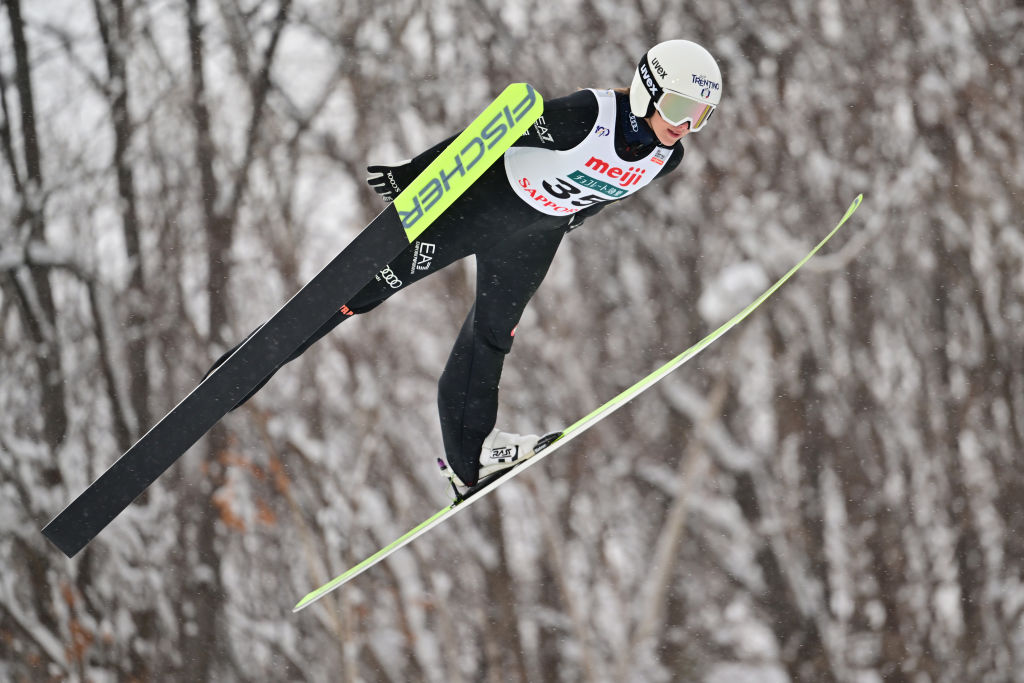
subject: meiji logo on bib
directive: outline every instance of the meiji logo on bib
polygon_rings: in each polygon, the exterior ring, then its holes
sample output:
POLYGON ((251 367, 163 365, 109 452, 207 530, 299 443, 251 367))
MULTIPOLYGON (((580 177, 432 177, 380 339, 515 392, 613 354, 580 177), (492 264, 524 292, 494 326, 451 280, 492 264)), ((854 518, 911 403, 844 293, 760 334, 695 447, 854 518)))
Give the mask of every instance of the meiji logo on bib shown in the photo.
POLYGON ((622 187, 638 184, 646 169, 630 166, 625 169, 617 166, 613 166, 606 162, 596 157, 592 156, 585 164, 586 167, 617 181, 616 184, 622 187))

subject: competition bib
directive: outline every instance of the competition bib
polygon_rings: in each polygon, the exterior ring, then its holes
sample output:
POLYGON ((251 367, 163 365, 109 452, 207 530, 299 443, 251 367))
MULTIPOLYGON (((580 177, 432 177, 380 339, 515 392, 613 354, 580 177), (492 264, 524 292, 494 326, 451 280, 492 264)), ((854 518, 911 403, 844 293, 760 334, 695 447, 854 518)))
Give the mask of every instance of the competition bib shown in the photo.
POLYGON ((507 178, 517 195, 536 210, 549 215, 570 215, 595 203, 620 199, 646 186, 659 172, 672 153, 671 149, 658 146, 646 157, 638 161, 628 162, 621 159, 615 150, 616 101, 614 92, 594 90, 599 106, 597 120, 585 139, 574 148, 562 151, 525 147, 513 147, 505 152, 504 161, 507 178))

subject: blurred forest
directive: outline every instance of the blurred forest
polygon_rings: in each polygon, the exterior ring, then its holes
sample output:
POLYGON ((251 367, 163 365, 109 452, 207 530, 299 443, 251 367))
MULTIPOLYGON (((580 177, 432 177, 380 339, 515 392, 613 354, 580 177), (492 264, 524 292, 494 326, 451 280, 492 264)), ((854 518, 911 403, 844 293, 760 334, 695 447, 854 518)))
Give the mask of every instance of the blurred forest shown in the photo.
POLYGON ((786 0, 683 3, 590 1, 68 0, 0 0, 0 678, 13 681, 400 681, 1024 682, 1024 233, 1024 3, 1020 0, 786 0), (451 268, 326 338, 210 433, 72 561, 46 542, 39 529, 196 385, 211 361, 269 316, 383 207, 363 183, 365 164, 405 159, 461 128, 509 82, 528 81, 550 98, 584 87, 625 87, 646 47, 676 36, 704 43, 724 71, 723 105, 705 130, 688 138, 680 171, 571 234, 523 320, 504 376, 500 427, 538 433, 571 423, 687 347, 748 303, 822 238, 860 191, 865 205, 832 244, 750 319, 672 377, 479 505, 307 611, 290 613, 298 598, 439 509, 449 498, 433 464, 441 443, 435 407, 436 382, 472 296, 472 262, 451 268))

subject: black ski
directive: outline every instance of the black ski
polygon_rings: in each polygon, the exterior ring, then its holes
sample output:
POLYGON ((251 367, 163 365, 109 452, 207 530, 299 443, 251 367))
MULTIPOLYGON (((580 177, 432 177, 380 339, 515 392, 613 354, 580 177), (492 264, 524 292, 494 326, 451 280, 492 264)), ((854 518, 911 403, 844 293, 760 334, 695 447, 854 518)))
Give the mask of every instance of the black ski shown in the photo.
POLYGON ((418 236, 508 148, 542 114, 543 102, 539 94, 528 84, 512 84, 383 211, 358 236, 224 362, 45 527, 42 533, 70 558, 76 554, 257 385, 274 372, 281 363, 418 236))

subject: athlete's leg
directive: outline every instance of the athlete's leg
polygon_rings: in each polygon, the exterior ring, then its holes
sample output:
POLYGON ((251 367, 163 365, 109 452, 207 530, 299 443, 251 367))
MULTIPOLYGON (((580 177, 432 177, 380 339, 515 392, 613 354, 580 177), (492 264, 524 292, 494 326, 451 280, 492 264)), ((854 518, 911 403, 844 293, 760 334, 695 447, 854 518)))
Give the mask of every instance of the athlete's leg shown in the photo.
POLYGON ((495 425, 498 405, 498 385, 505 357, 511 350, 515 328, 528 302, 543 279, 564 233, 563 228, 533 232, 525 231, 506 239, 487 252, 478 254, 477 286, 476 301, 461 329, 439 383, 438 403, 445 449, 449 464, 464 484, 471 485, 477 481, 480 455, 482 444, 495 425))
MULTIPOLYGON (((232 411, 245 403, 266 384, 281 367, 299 357, 315 343, 352 315, 368 312, 401 290, 470 253, 469 241, 464 237, 472 228, 460 230, 453 224, 448 231, 438 231, 439 236, 447 233, 451 238, 429 242, 418 239, 376 275, 374 279, 355 295, 348 304, 344 305, 294 351, 235 406, 232 411)), ((207 377, 256 332, 254 331, 241 342, 221 356, 206 372, 207 377)))
MULTIPOLYGON (((233 411, 245 403, 267 383, 282 366, 297 358, 316 342, 353 313, 353 312, 344 306, 326 322, 282 363, 278 366, 231 409, 233 411)), ((257 328, 238 344, 220 356, 209 369, 204 377, 208 376, 222 364, 260 328, 257 328)))

